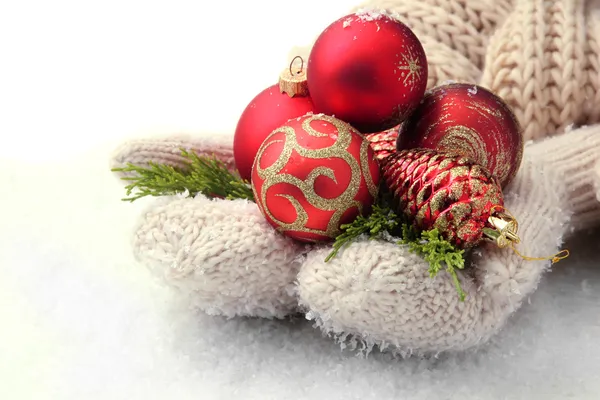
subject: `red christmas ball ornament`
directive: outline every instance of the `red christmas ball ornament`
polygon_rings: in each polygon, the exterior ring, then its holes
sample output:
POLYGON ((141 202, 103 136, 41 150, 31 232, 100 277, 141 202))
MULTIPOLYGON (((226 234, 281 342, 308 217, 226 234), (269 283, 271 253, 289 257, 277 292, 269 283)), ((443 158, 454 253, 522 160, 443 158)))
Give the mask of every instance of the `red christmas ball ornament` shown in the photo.
POLYGON ((510 107, 500 98, 486 89, 476 85, 459 83, 436 87, 427 94, 417 109, 401 126, 398 141, 398 149, 427 148, 458 154, 470 158, 490 171, 499 181, 502 187, 506 186, 515 176, 521 164, 524 142, 520 126, 510 107))
POLYGON ((425 52, 417 37, 408 27, 389 13, 369 11, 348 15, 334 22, 321 33, 314 44, 309 57, 307 68, 308 87, 317 111, 346 121, 363 133, 370 133, 383 131, 399 124, 415 109, 423 97, 427 85, 428 67, 425 52))
POLYGON ((315 110, 312 100, 308 93, 308 88, 306 80, 306 72, 304 68, 297 69, 291 66, 283 72, 278 84, 270 86, 258 94, 248 105, 243 112, 238 122, 234 136, 233 150, 236 167, 242 179, 250 180, 252 167, 257 151, 264 140, 269 134, 290 119, 299 117, 315 110))
POLYGON ((260 148, 254 162, 251 181, 256 203, 268 222, 280 232, 295 239, 306 242, 320 242, 332 240, 341 233, 340 225, 351 222, 360 214, 367 215, 378 195, 380 175, 378 162, 367 140, 349 124, 331 116, 310 114, 289 121, 269 135, 260 148))

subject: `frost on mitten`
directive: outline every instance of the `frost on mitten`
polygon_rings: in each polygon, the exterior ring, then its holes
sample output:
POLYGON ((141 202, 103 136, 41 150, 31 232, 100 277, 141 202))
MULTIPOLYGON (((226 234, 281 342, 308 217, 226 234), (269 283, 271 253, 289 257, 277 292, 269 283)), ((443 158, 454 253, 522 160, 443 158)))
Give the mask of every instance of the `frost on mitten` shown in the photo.
MULTIPOLYGON (((374 345, 407 354, 463 350, 484 343, 500 330, 509 317, 536 288, 542 273, 549 269, 550 261, 526 260, 509 249, 501 249, 491 243, 475 250, 471 257, 471 266, 457 273, 466 294, 465 302, 461 302, 456 294, 450 274, 441 272, 431 279, 428 263, 392 238, 388 241, 367 239, 354 242, 339 252, 336 257, 324 263, 330 249, 321 249, 310 252, 298 275, 298 292, 302 308, 318 327, 347 345, 360 343, 368 349, 374 345)), ((581 129, 527 146, 522 167, 516 178, 506 189, 505 206, 519 221, 521 242, 517 247, 522 254, 548 256, 556 253, 565 238, 577 230, 597 226, 600 221, 600 204, 595 197, 596 166, 600 156, 600 125, 581 129)))

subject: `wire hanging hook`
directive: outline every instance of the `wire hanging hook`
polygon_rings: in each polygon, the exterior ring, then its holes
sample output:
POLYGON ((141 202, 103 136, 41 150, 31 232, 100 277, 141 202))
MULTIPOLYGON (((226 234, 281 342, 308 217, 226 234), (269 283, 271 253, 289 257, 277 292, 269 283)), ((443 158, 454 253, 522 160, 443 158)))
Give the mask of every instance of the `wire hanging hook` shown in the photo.
POLYGON ((300 56, 295 56, 290 63, 289 69, 290 75, 292 75, 293 77, 294 73, 292 71, 292 67, 294 63, 295 60, 299 58, 301 61, 300 69, 297 73, 297 74, 301 74, 303 72, 304 62, 303 58, 300 56))

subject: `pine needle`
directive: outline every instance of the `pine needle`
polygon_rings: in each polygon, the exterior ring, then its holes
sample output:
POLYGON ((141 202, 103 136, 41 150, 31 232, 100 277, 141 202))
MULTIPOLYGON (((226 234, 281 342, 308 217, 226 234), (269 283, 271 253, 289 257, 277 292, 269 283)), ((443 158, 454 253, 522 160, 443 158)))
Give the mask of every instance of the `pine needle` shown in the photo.
MULTIPOLYGON (((186 169, 150 162, 146 168, 129 163, 125 167, 111 169, 116 172, 134 173, 136 175, 121 178, 131 182, 126 188, 127 197, 121 200, 132 202, 145 196, 162 196, 184 194, 192 197, 199 193, 207 196, 228 199, 243 199, 254 200, 253 192, 250 183, 227 169, 223 162, 215 157, 202 157, 192 152, 181 148, 181 154, 187 164, 186 169)), ((359 216, 352 222, 341 226, 342 233, 336 238, 332 250, 325 260, 327 262, 333 258, 346 246, 359 237, 365 235, 371 240, 387 234, 401 236, 400 244, 408 245, 410 251, 422 256, 429 264, 429 274, 432 279, 444 268, 451 275, 461 301, 465 300, 465 293, 462 289, 455 269, 463 269, 465 265, 463 256, 464 250, 458 249, 442 237, 436 229, 419 233, 411 225, 402 222, 398 216, 387 206, 374 205, 372 213, 367 216, 359 216)))
POLYGON ((368 217, 360 216, 350 223, 341 226, 342 232, 336 239, 333 245, 333 249, 325 259, 326 263, 336 256, 340 250, 362 235, 367 235, 370 240, 378 238, 385 234, 398 235, 402 238, 397 244, 408 245, 410 251, 423 257, 429 265, 428 271, 431 278, 435 277, 442 269, 446 270, 451 276, 461 301, 464 301, 466 295, 461 286, 456 270, 465 268, 464 256, 464 250, 459 249, 443 238, 437 229, 426 231, 419 233, 412 225, 402 222, 398 216, 388 207, 381 207, 376 205, 368 217))
POLYGON ((420 238, 413 228, 406 225, 403 228, 403 236, 400 244, 407 244, 412 252, 421 256, 429 263, 429 273, 431 278, 435 277, 444 267, 451 276, 461 301, 464 301, 466 295, 461 286, 456 270, 465 268, 464 255, 464 250, 459 249, 441 237, 440 233, 437 229, 421 232, 420 238))
POLYGON ((193 152, 181 149, 181 154, 187 164, 187 168, 179 168, 167 165, 150 162, 146 168, 129 163, 125 167, 111 169, 115 172, 135 173, 136 176, 121 178, 132 183, 126 186, 126 197, 121 200, 131 202, 146 196, 163 196, 181 194, 187 194, 192 197, 199 193, 211 197, 216 197, 230 199, 254 199, 250 183, 231 173, 226 167, 223 162, 215 157, 201 157, 193 152))
POLYGON ((398 223, 396 216, 390 209, 374 205, 371 214, 367 217, 360 215, 352 223, 341 225, 342 233, 336 237, 332 250, 325 260, 327 262, 336 256, 342 248, 348 245, 354 240, 362 235, 367 234, 370 239, 374 239, 384 232, 390 232, 394 230, 398 223))

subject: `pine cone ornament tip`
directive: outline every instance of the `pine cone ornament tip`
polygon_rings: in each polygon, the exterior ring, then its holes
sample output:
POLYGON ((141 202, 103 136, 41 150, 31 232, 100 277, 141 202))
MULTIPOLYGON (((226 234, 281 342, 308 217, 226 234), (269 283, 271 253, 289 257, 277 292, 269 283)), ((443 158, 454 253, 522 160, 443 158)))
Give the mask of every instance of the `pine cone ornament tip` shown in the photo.
POLYGON ((535 258, 522 255, 514 246, 520 243, 517 220, 505 209, 502 190, 498 181, 488 170, 466 157, 449 153, 426 149, 411 149, 397 152, 385 158, 382 162, 382 171, 387 190, 392 198, 393 206, 396 212, 405 216, 420 231, 437 229, 444 238, 456 246, 463 249, 475 247, 485 241, 494 241, 499 248, 510 247, 520 256, 528 260, 551 260, 555 262, 568 256, 568 251, 564 250, 551 257, 535 258))
POLYGON ((487 170, 468 158, 452 154, 425 149, 411 149, 397 152, 386 158, 382 164, 384 180, 393 200, 393 205, 396 211, 411 220, 416 228, 422 231, 436 229, 448 240, 457 246, 463 248, 474 247, 484 239, 484 227, 488 227, 488 220, 494 209, 503 207, 502 191, 497 181, 487 170))
POLYGON ((492 214, 488 219, 488 224, 493 228, 487 227, 484 228, 484 234, 487 240, 494 242, 500 248, 510 247, 513 252, 525 260, 534 261, 551 260, 553 265, 563 259, 567 258, 570 254, 569 250, 565 249, 549 257, 531 257, 524 255, 517 250, 515 245, 520 243, 520 238, 518 235, 518 222, 508 211, 502 208, 501 212, 494 210, 492 214))

